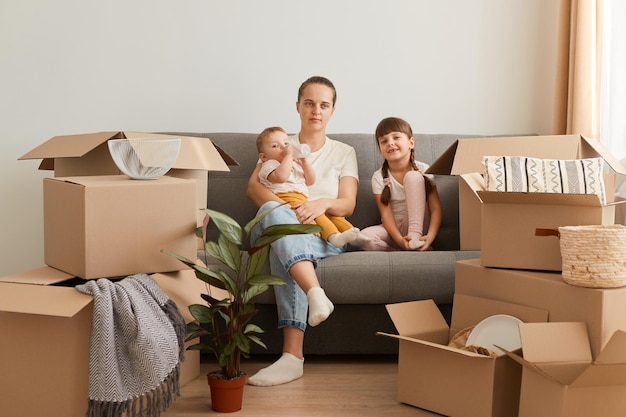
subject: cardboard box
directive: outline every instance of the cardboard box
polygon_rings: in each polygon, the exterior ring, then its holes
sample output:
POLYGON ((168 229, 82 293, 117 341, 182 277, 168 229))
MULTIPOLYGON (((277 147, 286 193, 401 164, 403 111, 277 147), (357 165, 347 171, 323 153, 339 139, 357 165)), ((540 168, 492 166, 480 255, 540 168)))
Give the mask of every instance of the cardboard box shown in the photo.
MULTIPOLYGON (((2 356, 2 371, 0 375, 0 391, 2 395, 1 417, 53 415, 57 416, 80 417, 85 415, 88 399, 88 374, 89 338, 93 308, 92 297, 81 293, 73 288, 1 282, 0 287, 0 349, 2 356)), ((48 268, 44 268, 53 271, 52 276, 68 279, 72 276, 48 268)), ((34 273, 40 283, 45 282, 45 275, 34 273)))
POLYGON ((107 142, 112 139, 136 139, 141 138, 162 139, 181 138, 181 148, 177 159, 171 169, 214 171, 229 171, 228 165, 239 165, 236 161, 207 138, 124 131, 109 131, 105 132, 55 136, 20 157, 19 160, 42 159, 39 169, 46 170, 54 170, 54 176, 111 175, 117 175, 121 174, 110 155, 107 142))
MULTIPOLYGON (((45 416, 84 417, 87 408, 90 332, 93 313, 93 297, 78 291, 73 287, 75 277, 50 267, 43 267, 0 278, 0 352, 3 358, 2 372, 0 372, 0 390, 3 394, 0 417, 31 416, 45 416), (39 383, 44 378, 48 383, 39 383)), ((151 276, 177 305, 187 322, 191 321, 189 311, 183 306, 202 301, 198 295, 204 290, 191 269, 169 274, 156 274, 151 276)), ((200 357, 198 351, 186 351, 185 359, 181 364, 180 382, 181 386, 198 377, 200 372, 200 357)))
MULTIPOLYGON (((559 239, 554 236, 546 236, 539 233, 541 229, 557 231, 559 226, 592 225, 613 225, 615 220, 615 203, 603 205, 597 195, 579 194, 528 193, 512 192, 492 192, 482 191, 482 183, 476 195, 481 204, 481 245, 481 261, 483 266, 507 268, 559 271, 563 270, 559 239)), ((465 183, 470 184, 469 177, 474 177, 473 184, 477 184, 480 174, 468 174, 463 176, 465 183)))
MULTIPOLYGON (((53 170, 55 177, 106 175, 122 175, 110 155, 107 142, 112 139, 126 139, 145 138, 158 139, 181 138, 181 147, 178 157, 172 168, 167 174, 169 176, 196 180, 197 186, 197 209, 207 208, 207 194, 208 184, 207 171, 229 171, 228 166, 240 165, 233 158, 207 138, 125 131, 110 131, 104 132, 55 136, 20 157, 19 160, 42 159, 39 169, 44 170, 53 170)), ((203 214, 198 209, 198 227, 202 224, 203 214)))
POLYGON ((622 417, 626 412, 626 332, 617 331, 594 361, 592 361, 585 323, 575 322, 565 323, 536 323, 519 325, 523 349, 523 357, 515 353, 508 353, 511 357, 523 365, 523 371, 519 413, 519 417, 587 417, 591 416, 622 417))
POLYGON ((196 256, 196 187, 192 181, 164 176, 156 180, 132 180, 123 175, 62 177, 44 179, 44 260, 47 265, 85 279, 126 276, 131 274, 176 271, 184 268, 178 260, 161 252, 164 248, 194 260, 196 256))
POLYGON ((594 289, 575 286, 565 283, 560 273, 493 268, 481 267, 479 259, 457 261, 455 272, 455 294, 463 294, 480 298, 524 305, 534 307, 548 311, 548 322, 586 322, 589 335, 589 341, 594 359, 600 353, 611 337, 618 330, 626 330, 626 287, 610 289, 594 289))
POLYGON ((399 339, 398 401, 452 417, 512 417, 517 415, 521 372, 521 367, 504 355, 494 358, 448 346, 449 341, 457 331, 476 324, 485 318, 495 314, 511 314, 527 322, 545 321, 548 313, 540 309, 500 302, 483 302, 472 297, 455 295, 452 320, 450 329, 433 300, 409 302, 388 305, 387 309, 398 331, 398 335, 383 333, 378 334, 399 339))
MULTIPOLYGON (((626 175, 626 168, 599 142, 580 135, 553 135, 549 136, 535 136, 459 139, 442 154, 428 169, 428 173, 447 175, 457 175, 477 173, 483 173, 482 157, 488 155, 522 156, 546 159, 574 159, 602 157, 610 168, 616 173, 626 175)), ((482 184, 482 178, 477 182, 475 177, 466 180, 460 179, 459 190, 459 207, 461 246, 462 250, 482 250, 480 209, 481 201, 477 197, 477 193, 470 190, 484 190, 478 187, 482 184)), ((606 178, 607 184, 607 201, 613 202, 614 192, 612 174, 608 174, 606 178)), ((527 198, 534 198, 534 195, 527 198)))

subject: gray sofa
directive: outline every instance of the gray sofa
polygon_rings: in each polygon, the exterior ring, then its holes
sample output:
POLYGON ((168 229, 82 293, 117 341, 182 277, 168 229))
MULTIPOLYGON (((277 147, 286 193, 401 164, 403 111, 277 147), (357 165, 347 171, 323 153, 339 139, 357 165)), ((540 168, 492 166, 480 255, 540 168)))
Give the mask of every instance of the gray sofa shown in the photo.
MULTIPOLYGON (((443 208, 443 221, 432 250, 425 252, 366 252, 354 250, 322 260, 318 265, 317 272, 321 285, 335 305, 335 311, 328 320, 316 327, 308 327, 305 339, 305 354, 397 354, 398 348, 396 340, 375 335, 376 331, 397 332, 385 309, 385 304, 432 298, 449 321, 454 289, 455 261, 480 257, 477 251, 459 251, 458 204, 458 177, 437 175, 435 179, 443 208)), ((246 133, 185 133, 178 134, 207 137, 239 162, 240 166, 231 167, 231 172, 209 172, 208 207, 228 214, 243 224, 253 218, 257 209, 245 196, 247 181, 257 161, 256 134, 246 133)), ((382 165, 372 134, 328 134, 331 138, 347 143, 356 149, 359 167, 359 185, 356 210, 349 220, 360 229, 381 222, 371 190, 371 174, 382 165)), ((263 338, 269 349, 257 348, 252 353, 281 353, 282 334, 276 327, 277 319, 272 290, 257 298, 258 313, 253 320, 266 332, 263 338)), ((477 135, 433 134, 416 134, 416 159, 430 164, 458 138, 477 135)))

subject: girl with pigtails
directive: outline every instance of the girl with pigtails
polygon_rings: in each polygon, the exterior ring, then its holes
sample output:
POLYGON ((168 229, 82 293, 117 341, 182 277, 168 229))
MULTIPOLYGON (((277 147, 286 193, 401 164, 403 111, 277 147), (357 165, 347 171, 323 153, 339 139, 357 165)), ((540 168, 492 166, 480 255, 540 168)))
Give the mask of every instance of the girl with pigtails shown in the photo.
POLYGON ((442 210, 438 193, 433 179, 424 175, 427 165, 414 159, 415 140, 409 123, 400 118, 390 117, 382 120, 378 125, 375 132, 376 144, 384 159, 383 166, 372 175, 372 190, 381 215, 382 224, 369 227, 361 231, 371 240, 362 249, 379 251, 410 250, 426 251, 430 247, 438 232, 441 224, 442 210))

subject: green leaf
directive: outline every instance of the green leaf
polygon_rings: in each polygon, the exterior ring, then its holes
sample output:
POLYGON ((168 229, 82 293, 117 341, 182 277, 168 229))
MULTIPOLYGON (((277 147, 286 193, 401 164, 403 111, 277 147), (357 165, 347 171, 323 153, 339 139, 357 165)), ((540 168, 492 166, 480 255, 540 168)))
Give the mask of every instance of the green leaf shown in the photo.
POLYGON ((265 332, 258 326, 254 324, 247 324, 244 330, 244 334, 246 334, 246 336, 250 337, 250 333, 261 334, 265 332))
POLYGON ((207 268, 201 265, 193 264, 195 265, 190 266, 195 270, 195 274, 197 278, 215 287, 222 289, 226 289, 225 285, 219 272, 221 271, 214 271, 207 268))
POLYGON ((236 345, 239 350, 246 353, 250 352, 250 344, 248 339, 243 333, 239 332, 238 332, 234 334, 234 340, 236 345))
POLYGON ((205 305, 199 304, 191 304, 188 308, 192 316, 200 323, 212 323, 213 319, 213 313, 210 308, 205 305))
POLYGON ((240 271, 241 263, 241 248, 233 243, 229 240, 222 234, 218 237, 218 244, 221 256, 220 260, 226 265, 234 271, 238 273, 240 271))
POLYGON ((264 218, 274 210, 281 206, 282 206, 288 203, 283 203, 278 206, 277 206, 258 214, 244 226, 244 229, 246 233, 246 235, 249 235, 252 228, 264 218))
POLYGON ((187 350, 209 350, 214 352, 214 349, 210 348, 212 347, 206 343, 198 343, 187 347, 187 350))
POLYGON ((246 267, 246 276, 248 279, 253 276, 262 272, 263 270, 269 254, 269 246, 266 246, 250 255, 246 267))
POLYGON ((237 284, 232 278, 229 274, 224 271, 220 270, 219 272, 218 270, 218 279, 222 282, 223 286, 223 288, 231 294, 236 295, 238 294, 238 286, 237 284))
POLYGON ((177 259, 186 265, 192 268, 195 264, 196 263, 187 258, 183 256, 177 254, 165 249, 162 249, 161 252, 169 256, 173 257, 177 259))
POLYGON ((321 227, 315 224, 280 224, 269 226, 264 229, 262 236, 279 235, 305 234, 312 233, 317 233, 322 231, 321 227))
POLYGON ((245 298, 244 302, 248 302, 258 295, 268 290, 270 285, 285 285, 285 282, 280 278, 274 275, 268 274, 259 274, 250 278, 247 283, 247 289, 245 293, 245 298))
POLYGON ((248 285, 256 285, 260 284, 271 285, 285 285, 285 282, 279 277, 275 275, 269 274, 258 274, 248 279, 248 285))
POLYGON ((211 257, 217 259, 221 261, 222 256, 220 247, 219 246, 217 242, 211 241, 207 241, 209 242, 205 242, 204 248, 207 254, 211 257))
POLYGON ((249 302, 253 299, 258 295, 263 293, 269 289, 269 285, 258 284, 256 285, 249 286, 248 290, 245 292, 244 301, 245 303, 249 302))
POLYGON ((203 209, 204 212, 209 215, 211 221, 213 221, 220 232, 222 234, 234 244, 240 246, 242 245, 242 230, 240 225, 233 219, 229 216, 223 213, 209 209, 203 209))
POLYGON ((263 343, 259 337, 252 335, 248 335, 248 339, 251 341, 264 348, 267 349, 267 346, 263 343))

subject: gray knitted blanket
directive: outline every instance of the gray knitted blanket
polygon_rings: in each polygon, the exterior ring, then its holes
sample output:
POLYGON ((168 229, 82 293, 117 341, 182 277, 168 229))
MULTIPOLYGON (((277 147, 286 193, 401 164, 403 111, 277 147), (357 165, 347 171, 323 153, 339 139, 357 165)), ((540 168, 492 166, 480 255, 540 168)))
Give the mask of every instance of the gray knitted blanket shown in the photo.
POLYGON ((115 283, 106 279, 92 280, 75 287, 78 291, 92 295, 94 299, 94 305, 90 341, 89 376, 89 397, 87 417, 120 417, 124 415, 131 417, 157 417, 180 395, 179 382, 179 370, 184 351, 185 323, 176 305, 147 274, 131 275, 115 283))

